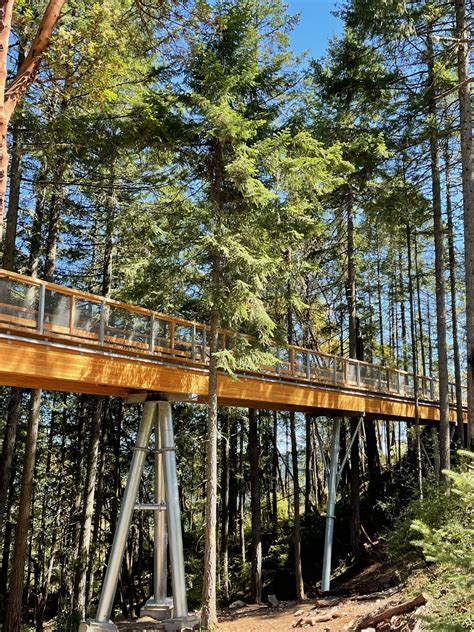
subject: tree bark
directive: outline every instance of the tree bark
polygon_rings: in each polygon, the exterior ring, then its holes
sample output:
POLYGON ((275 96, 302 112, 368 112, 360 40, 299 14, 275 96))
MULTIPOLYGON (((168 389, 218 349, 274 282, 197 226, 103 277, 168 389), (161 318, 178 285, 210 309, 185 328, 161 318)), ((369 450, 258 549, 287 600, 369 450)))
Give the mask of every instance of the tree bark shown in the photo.
MULTIPOLYGON (((442 215, 441 192, 437 130, 431 128, 429 141, 430 147, 433 215, 434 225, 435 260, 436 304, 437 342, 439 381, 439 400, 440 420, 439 424, 440 440, 440 461, 442 470, 450 468, 449 402, 449 390, 446 319, 444 247, 444 229, 442 215)), ((431 32, 432 26, 430 22, 427 44, 428 62, 428 109, 433 121, 437 121, 435 82, 434 56, 431 32)))
POLYGON ((249 409, 249 437, 248 441, 249 445, 250 481, 251 505, 251 549, 252 553, 251 562, 251 597, 252 603, 260 603, 262 595, 262 553, 261 530, 261 501, 260 478, 260 445, 258 433, 258 428, 256 412, 254 409, 249 409))
MULTIPOLYGON (((357 320, 356 297, 356 278, 354 232, 354 220, 352 200, 348 206, 347 231, 347 299, 349 323, 349 357, 357 359, 357 320)), ((350 461, 350 483, 351 517, 350 531, 352 551, 356 557, 361 553, 361 530, 360 507, 360 473, 359 438, 357 434, 351 448, 350 461)), ((358 424, 358 417, 350 418, 351 435, 355 432, 358 424)))
POLYGON ((470 50, 469 45, 471 34, 466 15, 465 0, 455 0, 457 49, 458 93, 460 112, 460 126, 461 148, 464 232, 466 304, 467 356, 468 404, 468 446, 474 447, 474 280, 474 185, 472 147, 472 108, 470 84, 469 59, 470 50))
POLYGON ((96 398, 93 412, 88 453, 87 465, 85 482, 83 494, 81 522, 78 555, 77 557, 78 565, 76 577, 75 606, 82 619, 86 616, 86 594, 88 559, 90 549, 92 529, 92 523, 94 504, 95 486, 97 471, 99 444, 104 398, 96 398))
POLYGON ((9 586, 9 593, 5 621, 5 629, 11 632, 19 632, 20 628, 25 566, 31 508, 31 503, 37 439, 39 426, 41 397, 41 390, 33 390, 31 396, 30 410, 25 445, 25 451, 17 522, 15 530, 15 542, 9 586))
POLYGON ((222 586, 225 599, 229 600, 229 546, 229 488, 230 476, 229 459, 230 455, 229 436, 230 421, 229 419, 230 413, 226 408, 222 418, 222 428, 221 432, 222 438, 221 458, 222 462, 221 471, 221 544, 220 548, 222 563, 222 586))
POLYGON ((8 402, 7 413, 7 420, 5 425, 0 464, 0 552, 2 549, 2 539, 4 531, 7 503, 8 491, 11 474, 16 438, 22 390, 17 388, 13 388, 8 402))
POLYGON ((298 454, 296 436, 296 427, 295 412, 289 412, 290 425, 291 443, 293 486, 294 532, 295 569, 296 593, 297 601, 303 601, 305 597, 302 570, 301 545, 300 503, 299 471, 298 462, 298 454))
POLYGON ((456 414, 458 436, 458 440, 460 447, 465 447, 463 406, 462 401, 462 382, 460 356, 457 306, 456 273, 456 259, 454 241, 454 229, 451 194, 451 168, 448 142, 446 142, 445 149, 445 160, 446 206, 448 241, 449 271, 450 288, 452 333, 453 359, 455 374, 456 414))
POLYGON ((59 18, 60 12, 66 0, 50 0, 46 7, 41 21, 29 51, 9 87, 6 90, 8 50, 8 44, 12 18, 12 11, 14 0, 4 0, 2 9, 0 25, 0 243, 3 236, 3 215, 4 211, 9 157, 7 147, 7 135, 9 122, 15 108, 27 91, 33 81, 40 62, 48 45, 54 28, 59 18))
POLYGON ((212 312, 210 326, 210 342, 209 379, 207 437, 206 462, 206 496, 204 570, 202 602, 202 624, 205 629, 212 630, 217 626, 216 587, 216 563, 217 557, 216 536, 217 514, 217 414, 218 409, 217 398, 217 378, 218 370, 216 354, 218 350, 218 333, 219 317, 215 307, 212 312))

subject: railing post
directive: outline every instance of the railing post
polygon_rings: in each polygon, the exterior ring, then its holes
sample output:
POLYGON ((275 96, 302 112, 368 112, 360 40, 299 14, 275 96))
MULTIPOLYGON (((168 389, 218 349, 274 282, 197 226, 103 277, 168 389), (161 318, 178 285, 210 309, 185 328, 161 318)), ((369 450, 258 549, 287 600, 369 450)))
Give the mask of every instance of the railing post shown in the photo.
POLYGON ((399 370, 398 369, 396 373, 397 379, 397 391, 400 396, 401 393, 401 378, 399 370))
POLYGON ((106 317, 105 310, 105 301, 101 301, 100 314, 99 336, 99 343, 104 343, 105 339, 105 315, 106 317))
POLYGON ((337 357, 335 356, 333 356, 333 383, 336 384, 337 384, 337 357))
POLYGON ((196 327, 195 323, 193 323, 192 328, 192 342, 191 353, 191 357, 194 362, 195 359, 195 353, 196 333, 196 327))
POLYGON ((293 376, 295 371, 294 366, 294 349, 295 348, 291 347, 289 349, 289 371, 293 376))
POLYGON ((43 334, 44 330, 45 308, 46 287, 45 284, 41 284, 39 288, 39 299, 38 310, 37 329, 38 333, 43 334))
POLYGON ((356 362, 356 381, 358 386, 360 386, 361 377, 360 372, 360 366, 359 362, 356 362))
POLYGON ((174 321, 170 321, 170 350, 171 354, 174 354, 175 333, 175 323, 174 321))
POLYGON ((306 351, 306 375, 308 380, 312 379, 311 378, 311 356, 309 351, 306 351))
POLYGON ((155 344, 155 318, 153 313, 150 317, 150 327, 149 346, 149 350, 152 354, 154 352, 155 344))
POLYGON ((380 367, 378 367, 378 390, 381 391, 382 389, 382 368, 380 367))
POLYGON ((75 323, 75 297, 71 293, 70 297, 70 301, 69 322, 69 333, 71 336, 74 335, 75 323))
POLYGON ((202 362, 206 364, 206 352, 207 338, 207 334, 206 327, 203 328, 202 337, 202 362))

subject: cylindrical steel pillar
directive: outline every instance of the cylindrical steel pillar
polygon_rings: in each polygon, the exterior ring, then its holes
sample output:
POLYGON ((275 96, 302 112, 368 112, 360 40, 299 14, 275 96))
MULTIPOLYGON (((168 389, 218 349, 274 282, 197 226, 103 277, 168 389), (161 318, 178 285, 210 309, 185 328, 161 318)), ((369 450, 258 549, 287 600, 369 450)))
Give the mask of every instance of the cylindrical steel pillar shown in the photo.
POLYGON ((144 464, 154 420, 157 402, 145 402, 142 418, 139 429, 120 511, 108 564, 102 588, 95 621, 100 622, 108 622, 110 618, 112 607, 123 557, 125 547, 144 464))
POLYGON ((163 401, 158 402, 161 434, 161 444, 165 478, 169 545, 173 600, 173 618, 183 618, 188 616, 187 600, 185 582, 184 559, 180 512, 174 436, 170 403, 163 401))
MULTIPOLYGON (((156 602, 166 599, 167 595, 167 532, 165 512, 159 510, 154 512, 154 577, 153 584, 154 588, 153 601, 156 602)), ((155 503, 159 504, 165 500, 165 490, 164 477, 163 458, 160 449, 162 445, 160 428, 159 411, 157 406, 155 418, 155 471, 154 494, 155 503)))
POLYGON ((328 500, 325 530, 325 537, 322 576, 322 592, 329 591, 330 585, 332 550, 334 528, 335 510, 337 486, 338 458, 339 454, 341 419, 336 417, 333 422, 331 452, 329 468, 328 491, 328 500))

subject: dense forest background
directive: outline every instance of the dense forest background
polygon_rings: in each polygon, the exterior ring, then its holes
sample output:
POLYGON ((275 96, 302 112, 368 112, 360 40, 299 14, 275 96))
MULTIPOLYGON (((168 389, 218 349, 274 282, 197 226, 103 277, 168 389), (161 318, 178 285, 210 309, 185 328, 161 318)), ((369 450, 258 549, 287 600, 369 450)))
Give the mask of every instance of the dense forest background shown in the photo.
MULTIPOLYGON (((448 402, 467 380, 473 402, 470 362, 474 348, 474 290, 469 284, 473 255, 472 138, 470 58, 472 15, 471 2, 352 0, 337 7, 345 26, 342 35, 331 42, 323 60, 294 56, 288 38, 297 21, 281 0, 105 0, 95 3, 67 0, 35 77, 13 114, 8 133, 9 159, 2 267, 176 315, 251 334, 265 344, 273 339, 439 378, 441 420, 437 428, 410 427, 406 422, 364 421, 342 476, 336 528, 335 562, 362 558, 371 536, 393 525, 407 501, 439 483, 459 447, 470 447, 470 424, 463 428, 461 406, 457 407, 457 428, 448 429, 448 402)), ((329 449, 330 419, 291 413, 218 408, 181 404, 173 405, 190 606, 200 607, 203 596, 207 624, 215 623, 215 593, 220 604, 242 596, 259 601, 270 592, 289 599, 315 590, 321 571, 327 477, 319 448, 329 449), (217 530, 217 562, 211 584, 203 587, 203 558, 213 566, 212 530, 217 530)), ((57 630, 73 629, 82 616, 95 610, 141 410, 114 398, 0 388, 0 432, 3 437, 0 476, 0 615, 8 632, 18 631, 21 619, 38 630, 54 616, 57 630)), ((125 617, 133 617, 150 594, 153 551, 151 516, 136 513, 127 547, 115 603, 125 617)), ((22 64, 47 2, 16 0, 7 67, 12 78, 22 64)), ((258 364, 259 352, 247 347, 232 353, 215 352, 213 370, 258 364)), ((152 456, 140 493, 145 501, 153 494, 152 456)), ((342 455, 358 419, 343 420, 342 455)))

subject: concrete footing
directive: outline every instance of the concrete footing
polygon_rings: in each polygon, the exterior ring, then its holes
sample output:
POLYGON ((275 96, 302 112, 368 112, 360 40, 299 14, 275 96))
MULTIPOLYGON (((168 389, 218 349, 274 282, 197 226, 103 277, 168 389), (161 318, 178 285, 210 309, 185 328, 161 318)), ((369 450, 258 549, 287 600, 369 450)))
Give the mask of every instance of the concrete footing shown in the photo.
POLYGON ((150 617, 158 621, 161 621, 171 619, 173 614, 173 602, 172 598, 163 598, 161 599, 149 599, 140 610, 140 617, 150 617))
POLYGON ((170 619, 166 621, 163 621, 163 629, 166 632, 172 632, 189 631, 196 630, 200 628, 200 616, 189 615, 188 616, 181 618, 170 619))
POLYGON ((87 621, 82 621, 79 626, 79 632, 117 632, 117 628, 115 624, 110 621, 108 622, 100 622, 89 619, 85 620, 87 621))

